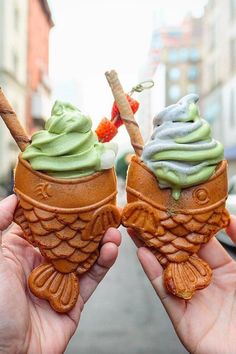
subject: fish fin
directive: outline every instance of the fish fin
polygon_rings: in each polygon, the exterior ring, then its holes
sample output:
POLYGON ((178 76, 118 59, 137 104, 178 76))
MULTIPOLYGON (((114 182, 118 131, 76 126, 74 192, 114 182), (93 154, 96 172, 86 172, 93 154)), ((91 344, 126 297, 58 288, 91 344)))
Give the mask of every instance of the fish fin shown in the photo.
POLYGON ((195 254, 190 256, 188 260, 184 262, 176 263, 170 262, 164 271, 164 282, 169 292, 177 296, 186 300, 191 299, 194 294, 196 290, 202 289, 208 286, 211 280, 212 276, 212 271, 208 264, 200 258, 195 254))
POLYGON ((79 293, 79 282, 77 277, 75 273, 61 273, 56 270, 51 264, 46 263, 39 266, 33 270, 29 277, 29 286, 32 293, 36 296, 42 299, 48 300, 51 306, 55 311, 63 313, 70 311, 74 306, 77 300, 79 293))
POLYGON ((141 238, 144 237, 144 239, 149 238, 144 234, 150 234, 155 235, 157 229, 159 225, 159 219, 156 210, 151 206, 146 203, 142 202, 134 202, 126 205, 123 210, 122 217, 122 222, 123 226, 131 228, 139 231, 141 238))
POLYGON ((88 240, 100 238, 101 239, 105 232, 111 227, 118 228, 121 222, 121 215, 119 209, 115 206, 111 204, 108 204, 96 210, 91 220, 88 224, 86 228, 84 233, 82 235, 82 240, 88 240))

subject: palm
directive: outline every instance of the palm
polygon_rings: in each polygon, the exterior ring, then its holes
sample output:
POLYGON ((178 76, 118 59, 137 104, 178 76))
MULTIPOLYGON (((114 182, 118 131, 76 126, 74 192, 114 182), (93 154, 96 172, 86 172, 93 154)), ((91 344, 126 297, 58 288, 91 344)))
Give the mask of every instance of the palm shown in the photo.
MULTIPOLYGON (((46 301, 36 298, 28 289, 27 280, 29 275, 33 268, 42 263, 43 258, 38 251, 22 238, 22 231, 17 225, 13 225, 10 230, 3 235, 2 246, 0 242, 0 280, 1 284, 0 291, 0 352, 15 353, 51 353, 55 354, 64 352, 66 347, 78 324, 82 310, 84 305, 117 257, 118 247, 120 243, 120 236, 118 231, 111 229, 107 232, 103 239, 99 258, 91 270, 80 278, 80 295, 76 305, 68 314, 59 314, 54 311, 46 301)), ((4 205, 0 202, 0 219, 1 229, 6 228, 12 220, 12 216, 16 202, 16 197, 11 197, 5 200, 4 205)))

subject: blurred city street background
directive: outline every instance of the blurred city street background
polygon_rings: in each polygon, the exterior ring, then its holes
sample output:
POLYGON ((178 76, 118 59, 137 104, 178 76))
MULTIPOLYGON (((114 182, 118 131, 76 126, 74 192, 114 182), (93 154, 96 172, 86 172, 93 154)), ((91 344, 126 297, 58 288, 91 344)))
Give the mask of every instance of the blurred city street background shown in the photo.
MULTIPOLYGON (((36 131, 43 128, 46 120, 50 117, 50 110, 55 99, 71 102, 92 116, 94 129, 102 117, 110 117, 113 99, 104 75, 105 70, 116 69, 126 92, 139 82, 152 79, 155 83, 154 88, 134 96, 141 104, 136 117, 145 141, 151 136, 153 116, 165 106, 172 104, 188 93, 199 93, 201 115, 210 123, 215 138, 224 144, 226 157, 229 164, 229 197, 227 205, 231 213, 236 213, 236 30, 236 0, 200 0, 196 2, 187 0, 84 0, 0 0, 0 84, 30 136, 36 131)), ((187 353, 178 339, 163 308, 145 276, 136 256, 136 250, 125 230, 121 228, 123 240, 117 262, 84 308, 79 329, 71 340, 66 353, 93 354, 152 354, 159 353, 172 354, 187 353)), ((0 118, 0 199, 11 193, 13 188, 13 172, 19 150, 0 118)), ((116 170, 119 178, 119 206, 125 205, 125 182, 126 172, 132 150, 127 132, 123 126, 114 140, 119 144, 116 170)), ((235 248, 222 231, 219 238, 228 251, 235 257, 235 248)))

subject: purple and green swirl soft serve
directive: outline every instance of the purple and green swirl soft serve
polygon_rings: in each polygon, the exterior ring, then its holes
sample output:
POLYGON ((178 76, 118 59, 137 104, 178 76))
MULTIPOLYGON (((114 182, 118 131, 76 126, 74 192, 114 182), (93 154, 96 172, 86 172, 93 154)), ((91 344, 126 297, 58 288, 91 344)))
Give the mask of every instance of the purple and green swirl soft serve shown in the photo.
POLYGON ((54 177, 61 178, 76 178, 86 176, 102 170, 112 168, 114 164, 117 151, 117 145, 113 143, 100 143, 95 133, 91 130, 92 126, 92 122, 90 117, 82 114, 80 110, 68 103, 56 101, 52 109, 51 116, 45 126, 45 130, 38 131, 32 137, 32 142, 23 153, 22 157, 30 162, 32 168, 46 173, 54 177))
POLYGON ((223 145, 211 137, 211 129, 208 123, 200 117, 199 110, 197 104, 199 97, 193 93, 184 97, 177 103, 166 108, 154 118, 154 131, 149 142, 145 145, 142 155, 142 159, 155 174, 159 182, 160 188, 171 188, 173 198, 178 201, 182 189, 203 183, 209 179, 213 174, 219 162, 222 161, 224 152, 223 145))

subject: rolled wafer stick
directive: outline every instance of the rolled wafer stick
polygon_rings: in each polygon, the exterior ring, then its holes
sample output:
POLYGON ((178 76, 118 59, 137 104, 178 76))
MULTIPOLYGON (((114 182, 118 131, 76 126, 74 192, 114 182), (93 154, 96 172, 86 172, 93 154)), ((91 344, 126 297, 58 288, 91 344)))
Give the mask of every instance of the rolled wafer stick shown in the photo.
POLYGON ((21 151, 24 151, 27 146, 30 142, 30 140, 27 135, 18 118, 12 107, 8 101, 1 88, 0 86, 0 115, 5 123, 11 134, 21 151))
POLYGON ((135 120, 133 112, 127 99, 120 82, 117 74, 113 69, 112 71, 104 73, 110 86, 115 100, 117 104, 121 117, 125 125, 127 130, 130 137, 131 143, 135 151, 136 155, 141 156, 144 144, 144 143, 138 124, 135 120))

